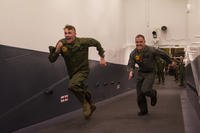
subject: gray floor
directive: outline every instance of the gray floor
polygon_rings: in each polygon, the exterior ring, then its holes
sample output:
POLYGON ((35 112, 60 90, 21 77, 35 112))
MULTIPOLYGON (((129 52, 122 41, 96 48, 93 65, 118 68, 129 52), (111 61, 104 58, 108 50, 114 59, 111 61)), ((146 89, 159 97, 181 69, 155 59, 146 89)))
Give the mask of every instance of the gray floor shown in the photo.
MULTIPOLYGON (((118 96, 111 99, 106 100, 97 104, 97 109, 93 116, 92 116, 91 120, 84 120, 81 110, 78 110, 74 112, 60 116, 50 120, 34 125, 30 127, 19 130, 15 133, 77 133, 134 133, 132 132, 139 133, 184 133, 185 131, 193 133, 199 129, 193 130, 194 131, 188 129, 193 127, 187 123, 188 119, 183 118, 183 114, 188 115, 184 110, 182 113, 182 107, 187 110, 191 107, 187 104, 190 102, 184 102, 184 105, 181 104, 181 100, 186 101, 183 96, 181 99, 181 95, 185 89, 180 87, 174 82, 172 77, 167 77, 165 85, 159 85, 155 83, 154 88, 158 90, 158 104, 154 107, 149 106, 149 115, 145 116, 137 116, 138 109, 136 101, 136 93, 134 89, 128 92, 118 96), (184 127, 185 124, 186 130, 184 127)), ((150 102, 150 99, 147 100, 150 102)))

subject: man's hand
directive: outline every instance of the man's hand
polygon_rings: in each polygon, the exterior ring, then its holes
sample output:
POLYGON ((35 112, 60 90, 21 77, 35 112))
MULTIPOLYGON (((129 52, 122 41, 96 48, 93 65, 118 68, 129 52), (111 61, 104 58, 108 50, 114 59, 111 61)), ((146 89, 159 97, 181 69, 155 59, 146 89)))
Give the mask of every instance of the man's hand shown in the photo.
POLYGON ((63 46, 62 42, 59 41, 56 45, 56 51, 54 52, 59 53, 61 52, 61 49, 63 46))
POLYGON ((129 79, 128 77, 129 80, 133 78, 134 75, 132 70, 131 72, 130 70, 129 75, 129 79))
POLYGON ((107 66, 107 64, 104 58, 101 57, 100 61, 100 65, 105 66, 107 66))

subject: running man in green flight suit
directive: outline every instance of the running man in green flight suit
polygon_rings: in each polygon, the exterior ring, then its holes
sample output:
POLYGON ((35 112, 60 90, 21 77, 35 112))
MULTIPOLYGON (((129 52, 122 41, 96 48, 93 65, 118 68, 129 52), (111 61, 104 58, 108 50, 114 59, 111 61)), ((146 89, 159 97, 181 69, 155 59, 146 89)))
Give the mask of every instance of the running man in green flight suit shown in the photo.
POLYGON ((131 52, 129 59, 128 64, 129 79, 133 78, 133 77, 135 74, 135 64, 138 64, 139 68, 136 78, 137 80, 136 88, 137 94, 137 101, 140 111, 137 115, 142 116, 148 114, 148 110, 146 96, 151 98, 151 105, 154 106, 156 105, 157 101, 157 91, 153 89, 153 86, 155 78, 155 71, 156 57, 158 56, 165 60, 167 63, 171 63, 171 60, 169 56, 163 51, 159 49, 153 48, 155 47, 147 46, 145 43, 145 37, 142 35, 140 34, 135 37, 136 48, 131 52))
POLYGON ((84 83, 87 78, 88 78, 89 72, 89 66, 88 53, 89 47, 96 47, 97 50, 100 57, 100 65, 107 66, 106 62, 104 58, 104 52, 105 52, 100 43, 96 40, 92 38, 82 38, 76 37, 76 30, 74 26, 70 25, 66 25, 64 28, 64 32, 65 38, 59 40, 55 47, 53 46, 49 46, 50 53, 49 55, 49 59, 51 63, 55 62, 59 56, 60 54, 64 58, 66 66, 68 71, 69 79, 69 89, 78 99, 82 105, 83 109, 83 114, 85 118, 86 119, 91 118, 90 117, 96 108, 96 107, 92 101, 91 94, 88 90, 86 85, 84 83))

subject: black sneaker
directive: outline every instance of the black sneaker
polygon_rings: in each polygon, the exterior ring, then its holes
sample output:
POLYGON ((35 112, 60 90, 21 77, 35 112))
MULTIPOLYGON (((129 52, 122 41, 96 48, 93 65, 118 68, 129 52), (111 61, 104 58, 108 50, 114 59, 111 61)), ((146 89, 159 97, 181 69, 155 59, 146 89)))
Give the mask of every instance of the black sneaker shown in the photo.
POLYGON ((91 112, 90 117, 95 110, 96 110, 96 106, 95 105, 91 105, 91 112))
POLYGON ((139 113, 138 111, 138 116, 143 116, 148 114, 148 111, 140 111, 139 113))
POLYGON ((157 101, 157 91, 154 91, 154 95, 155 96, 151 97, 151 105, 154 106, 156 105, 157 101))

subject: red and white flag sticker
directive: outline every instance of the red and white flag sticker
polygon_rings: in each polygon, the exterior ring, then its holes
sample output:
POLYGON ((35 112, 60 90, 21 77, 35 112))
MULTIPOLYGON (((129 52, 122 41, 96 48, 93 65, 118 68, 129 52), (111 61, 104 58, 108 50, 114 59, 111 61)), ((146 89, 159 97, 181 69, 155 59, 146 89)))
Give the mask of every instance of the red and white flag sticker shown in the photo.
POLYGON ((60 97, 60 101, 61 103, 66 102, 69 100, 69 96, 68 95, 64 95, 60 97))

